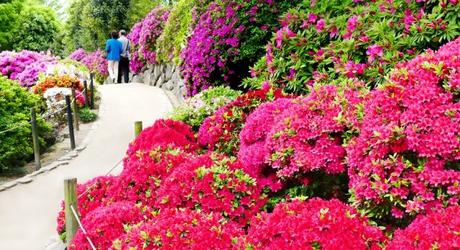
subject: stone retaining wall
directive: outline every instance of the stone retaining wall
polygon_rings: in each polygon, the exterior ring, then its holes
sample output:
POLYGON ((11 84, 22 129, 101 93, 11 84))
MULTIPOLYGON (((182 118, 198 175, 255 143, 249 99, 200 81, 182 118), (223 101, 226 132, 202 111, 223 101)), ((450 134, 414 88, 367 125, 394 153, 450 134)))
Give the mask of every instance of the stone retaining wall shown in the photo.
POLYGON ((178 100, 178 101, 183 102, 186 91, 183 79, 181 79, 180 75, 180 71, 178 66, 171 64, 158 64, 156 65, 149 65, 144 72, 138 74, 134 76, 132 81, 146 84, 157 87, 162 88, 173 93, 178 100))

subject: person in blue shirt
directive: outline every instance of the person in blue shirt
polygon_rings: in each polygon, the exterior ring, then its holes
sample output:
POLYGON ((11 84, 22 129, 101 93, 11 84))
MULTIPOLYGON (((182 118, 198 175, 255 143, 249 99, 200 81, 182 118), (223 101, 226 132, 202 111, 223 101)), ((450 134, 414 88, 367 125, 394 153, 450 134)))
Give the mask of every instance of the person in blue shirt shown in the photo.
POLYGON ((106 42, 106 48, 105 50, 107 54, 108 66, 109 76, 112 82, 112 83, 116 83, 118 75, 120 56, 122 53, 122 43, 116 39, 118 39, 118 34, 116 31, 112 31, 110 35, 111 38, 106 42))

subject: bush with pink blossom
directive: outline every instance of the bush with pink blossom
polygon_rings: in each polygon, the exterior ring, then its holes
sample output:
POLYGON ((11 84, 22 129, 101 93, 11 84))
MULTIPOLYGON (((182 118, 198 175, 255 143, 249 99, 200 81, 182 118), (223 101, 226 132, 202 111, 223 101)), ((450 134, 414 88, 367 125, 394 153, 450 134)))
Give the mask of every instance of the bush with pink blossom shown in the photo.
POLYGON ((460 70, 460 38, 443 46, 436 53, 430 50, 410 61, 399 64, 382 87, 371 92, 364 105, 364 115, 358 136, 352 139, 347 146, 347 162, 349 166, 350 187, 353 203, 371 216, 386 221, 392 217, 405 220, 417 214, 451 204, 458 204, 460 192, 460 111, 459 94, 455 89, 455 78, 460 70))
POLYGON ((335 81, 340 82, 349 79, 357 79, 365 81, 367 85, 373 87, 385 81, 385 77, 398 62, 411 59, 422 52, 427 48, 435 49, 447 42, 456 38, 460 33, 460 19, 455 16, 460 10, 460 5, 457 0, 452 1, 442 0, 427 1, 423 0, 380 0, 372 1, 350 0, 334 0, 330 1, 305 1, 285 14, 281 21, 282 27, 275 32, 271 42, 267 45, 266 56, 258 62, 252 70, 252 77, 245 80, 245 86, 257 88, 263 83, 268 81, 275 86, 282 87, 289 93, 307 93, 313 83, 330 84, 335 81))
POLYGON ((291 202, 283 203, 278 204, 272 213, 263 213, 252 220, 247 234, 243 239, 241 243, 245 249, 329 249, 382 249, 380 244, 385 242, 386 239, 379 227, 371 226, 367 219, 363 217, 353 208, 337 200, 332 200, 328 201, 319 199, 312 199, 307 201, 303 201, 295 200, 291 202))

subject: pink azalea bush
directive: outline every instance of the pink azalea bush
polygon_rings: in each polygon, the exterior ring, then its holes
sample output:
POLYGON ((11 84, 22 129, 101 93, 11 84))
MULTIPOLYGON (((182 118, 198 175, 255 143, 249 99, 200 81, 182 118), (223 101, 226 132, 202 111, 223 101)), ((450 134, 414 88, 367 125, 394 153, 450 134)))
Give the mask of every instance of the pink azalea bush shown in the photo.
POLYGON ((87 53, 87 56, 82 59, 81 63, 82 63, 88 68, 90 72, 95 74, 96 78, 97 81, 103 83, 108 76, 109 75, 107 65, 107 61, 105 57, 103 52, 100 50, 95 50, 97 51, 87 53))
POLYGON ((240 133, 239 137, 240 141, 240 149, 238 153, 238 158, 242 163, 244 171, 257 179, 258 185, 271 187, 269 188, 274 191, 281 189, 281 182, 276 176, 271 166, 267 162, 265 158, 268 153, 267 151, 266 143, 268 135, 277 118, 286 110, 295 104, 295 100, 286 98, 281 98, 272 102, 264 103, 252 112, 248 117, 243 128, 240 133))
POLYGON ((460 206, 454 206, 424 215, 419 215, 406 229, 398 229, 394 234, 393 238, 386 249, 391 250, 405 249, 409 250, 422 249, 456 249, 460 248, 460 237, 459 233, 460 223, 460 206))
POLYGON ((430 50, 410 61, 399 64, 389 78, 388 82, 378 89, 372 92, 364 105, 365 109, 359 136, 352 139, 347 147, 350 183, 350 187, 354 204, 379 218, 390 216, 404 219, 414 215, 450 204, 459 204, 460 162, 460 106, 458 93, 452 87, 453 78, 460 70, 460 38, 434 52, 430 50))
POLYGON ((157 193, 157 206, 161 208, 183 208, 191 210, 197 210, 209 213, 217 213, 232 221, 240 223, 244 225, 252 216, 256 214, 265 203, 265 199, 261 194, 261 190, 255 180, 241 170, 242 167, 240 162, 217 155, 205 155, 186 162, 175 168, 166 179, 162 183, 157 193))
POLYGON ((307 201, 302 201, 296 200, 291 202, 278 204, 272 213, 263 213, 253 220, 243 241, 244 248, 249 249, 341 249, 382 249, 379 245, 385 241, 385 237, 379 228, 370 225, 366 218, 358 214, 355 209, 337 200, 333 200, 327 201, 319 199, 312 199, 307 201))
POLYGON ((195 211, 170 209, 168 210, 163 210, 151 220, 133 228, 127 233, 114 241, 111 249, 116 250, 125 250, 142 248, 143 249, 191 249, 195 250, 204 249, 233 249, 233 241, 243 233, 239 227, 231 222, 225 222, 222 217, 216 214, 206 214, 195 211))
POLYGON ((143 67, 147 64, 153 64, 157 63, 156 46, 156 41, 163 31, 164 25, 168 18, 169 12, 165 7, 160 6, 155 8, 142 20, 138 23, 134 25, 128 37, 132 41, 133 53, 132 58, 130 62, 130 69, 135 73, 140 72, 143 67))
POLYGON ((397 63, 404 60, 412 59, 427 48, 437 48, 446 42, 454 39, 460 32, 459 19, 454 17, 460 10, 460 4, 456 1, 437 0, 433 1, 417 0, 385 0, 367 1, 345 0, 335 0, 331 1, 304 1, 298 8, 294 8, 286 13, 281 20, 281 28, 274 33, 272 40, 267 46, 265 57, 259 61, 252 70, 252 78, 245 79, 245 86, 257 88, 264 82, 268 81, 275 86, 282 87, 289 93, 307 93, 312 83, 330 84, 334 82, 342 82, 349 79, 365 81, 368 86, 373 87, 384 82, 384 78, 397 63))

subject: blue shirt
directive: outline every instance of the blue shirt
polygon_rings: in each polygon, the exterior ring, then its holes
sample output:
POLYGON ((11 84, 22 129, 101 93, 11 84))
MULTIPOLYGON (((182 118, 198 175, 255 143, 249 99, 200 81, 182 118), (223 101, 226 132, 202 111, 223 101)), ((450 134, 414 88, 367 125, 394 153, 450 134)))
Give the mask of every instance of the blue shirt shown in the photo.
POLYGON ((114 61, 120 61, 120 56, 122 52, 122 43, 119 41, 115 39, 109 39, 106 44, 107 60, 114 61))

